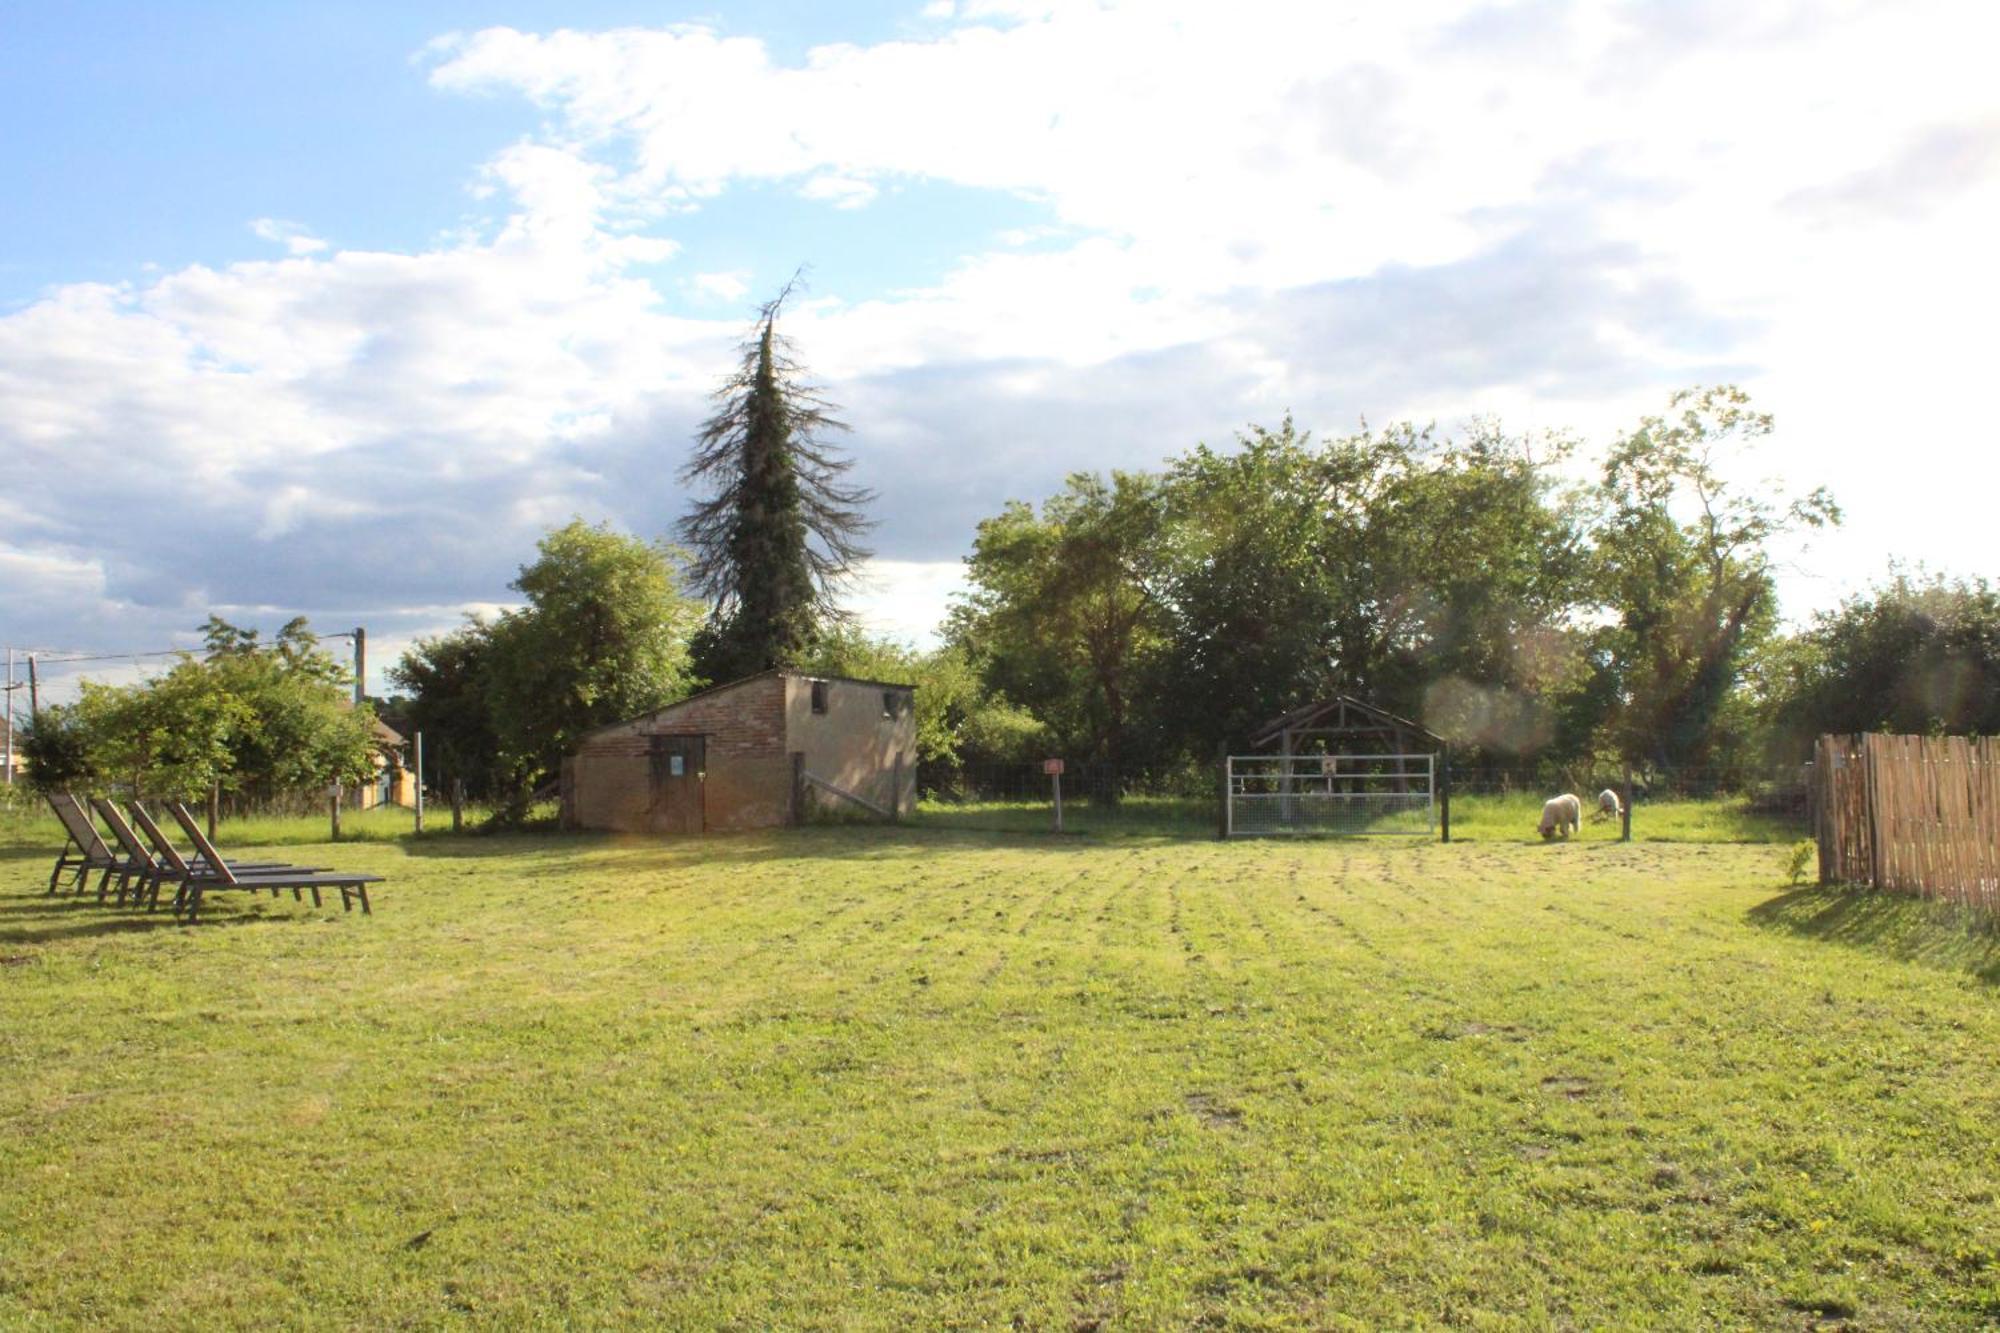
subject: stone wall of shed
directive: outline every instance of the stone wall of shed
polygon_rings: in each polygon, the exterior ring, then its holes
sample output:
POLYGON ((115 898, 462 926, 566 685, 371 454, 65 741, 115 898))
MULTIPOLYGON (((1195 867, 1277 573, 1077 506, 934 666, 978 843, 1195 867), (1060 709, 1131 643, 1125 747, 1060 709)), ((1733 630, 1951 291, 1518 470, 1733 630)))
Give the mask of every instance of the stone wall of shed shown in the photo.
POLYGON ((786 747, 785 678, 768 675, 710 692, 640 719, 597 732, 580 744, 574 759, 574 822, 582 828, 648 832, 650 738, 656 735, 705 735, 704 826, 708 831, 778 826, 790 822, 791 766, 786 747))
MULTIPOLYGON (((906 688, 885 691, 882 686, 838 679, 826 681, 827 712, 815 715, 811 709, 812 680, 787 677, 785 710, 789 748, 803 753, 806 772, 906 817, 914 811, 916 795, 915 749, 916 731, 912 692, 906 688), (901 699, 892 715, 885 715, 885 693, 901 699)), ((859 811, 849 803, 841 802, 849 815, 859 811)))

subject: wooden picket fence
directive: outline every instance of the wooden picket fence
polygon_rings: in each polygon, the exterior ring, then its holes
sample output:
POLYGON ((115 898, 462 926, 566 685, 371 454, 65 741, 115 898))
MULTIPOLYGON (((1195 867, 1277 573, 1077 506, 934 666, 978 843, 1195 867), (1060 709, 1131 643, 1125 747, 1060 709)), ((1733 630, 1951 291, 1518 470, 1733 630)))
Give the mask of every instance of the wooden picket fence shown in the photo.
POLYGON ((1993 738, 1868 735, 1820 737, 1816 744, 1812 784, 1821 883, 1860 885, 1949 901, 2000 916, 2000 740, 1993 738))

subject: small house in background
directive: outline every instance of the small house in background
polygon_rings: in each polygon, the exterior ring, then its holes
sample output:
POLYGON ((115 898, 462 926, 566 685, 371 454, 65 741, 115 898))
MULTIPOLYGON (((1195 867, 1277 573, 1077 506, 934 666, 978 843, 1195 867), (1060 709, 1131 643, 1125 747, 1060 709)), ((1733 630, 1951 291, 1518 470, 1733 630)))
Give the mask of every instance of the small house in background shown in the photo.
POLYGON ((356 790, 356 808, 365 809, 391 805, 409 808, 415 804, 415 777, 406 762, 408 743, 403 734, 377 717, 373 726, 376 745, 374 760, 375 773, 373 779, 356 790))
POLYGON ((715 688, 637 718, 599 728, 585 736, 561 767, 561 808, 564 827, 663 834, 752 829, 804 822, 815 807, 892 821, 912 812, 916 796, 914 686, 775 669, 715 688))
MULTIPOLYGON (((374 747, 372 757, 373 774, 369 779, 346 787, 340 796, 344 808, 364 810, 385 806, 414 807, 416 788, 415 776, 409 765, 410 745, 404 733, 383 719, 378 713, 372 724, 374 747)), ((351 710, 357 702, 343 697, 338 701, 343 710, 351 710)))

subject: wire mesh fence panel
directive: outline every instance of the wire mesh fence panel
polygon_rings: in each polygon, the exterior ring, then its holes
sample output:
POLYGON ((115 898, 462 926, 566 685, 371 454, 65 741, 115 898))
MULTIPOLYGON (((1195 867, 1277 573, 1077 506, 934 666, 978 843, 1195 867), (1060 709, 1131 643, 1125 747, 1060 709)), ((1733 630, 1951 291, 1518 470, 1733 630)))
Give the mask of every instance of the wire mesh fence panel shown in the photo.
POLYGON ((1230 756, 1226 762, 1227 817, 1225 830, 1229 836, 1397 834, 1428 837, 1436 832, 1435 763, 1431 754, 1300 756, 1230 756))
MULTIPOLYGON (((1635 768, 1630 775, 1610 764, 1461 762, 1457 756, 1406 755, 1399 775, 1393 755, 1293 755, 1291 792, 1284 791, 1280 755, 1243 756, 1237 782, 1223 758, 1161 772, 1086 761, 1069 763, 1061 777, 1063 833, 1211 838, 1228 835, 1232 810, 1238 833, 1442 836, 1447 799, 1452 841, 1535 839, 1545 800, 1564 793, 1578 795, 1585 817, 1578 837, 1597 840, 1621 838, 1628 804, 1634 839, 1694 842, 1793 842, 1810 836, 1810 764, 1747 771, 1744 767, 1635 768)), ((937 767, 920 771, 920 802, 913 822, 922 826, 1038 834, 1055 832, 1054 778, 1038 763, 937 767)))
POLYGON ((1728 842, 1792 842, 1811 836, 1811 765, 1791 765, 1760 769, 1714 766, 1670 769, 1652 766, 1625 771, 1605 765, 1575 764, 1504 765, 1454 762, 1449 777, 1453 839, 1527 835, 1537 831, 1544 801, 1561 794, 1577 795, 1583 808, 1583 836, 1598 838, 1622 836, 1628 815, 1633 839, 1645 841, 1728 842))
MULTIPOLYGON (((1060 777, 1062 832, 1198 837, 1215 837, 1219 827, 1219 798, 1213 772, 1194 769, 1163 774, 1125 772, 1112 764, 1068 763, 1060 777)), ((1056 828, 1057 775, 1047 774, 1039 764, 991 764, 919 771, 920 797, 914 822, 923 826, 1013 832, 1053 832, 1056 828)))

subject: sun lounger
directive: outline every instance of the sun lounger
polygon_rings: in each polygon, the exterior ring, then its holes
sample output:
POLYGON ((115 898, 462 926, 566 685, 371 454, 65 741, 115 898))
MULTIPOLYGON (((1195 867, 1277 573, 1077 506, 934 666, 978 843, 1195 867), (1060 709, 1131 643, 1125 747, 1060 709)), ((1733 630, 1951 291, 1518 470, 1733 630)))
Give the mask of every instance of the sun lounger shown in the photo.
POLYGON ((182 803, 173 800, 166 806, 196 850, 200 861, 214 873, 192 876, 185 880, 174 905, 190 922, 196 918, 204 891, 211 889, 287 889, 311 891, 317 903, 319 889, 335 889, 340 892, 344 910, 350 910, 358 899, 365 914, 372 914, 366 885, 383 881, 381 876, 321 870, 257 870, 246 867, 240 871, 223 858, 182 803))
MULTIPOLYGON (((129 894, 133 903, 147 902, 149 908, 156 906, 160 886, 169 879, 180 885, 191 877, 211 874, 203 863, 184 860, 137 803, 133 803, 134 816, 142 820, 158 852, 149 849, 111 801, 105 798, 92 798, 91 805, 125 851, 130 867, 119 879, 117 902, 123 906, 129 894), (139 881, 135 889, 130 882, 139 881)), ((262 862, 236 866, 243 870, 272 871, 308 869, 279 862, 262 862)))
MULTIPOLYGON (((186 901, 191 880, 204 880, 213 885, 225 885, 229 882, 198 852, 185 857, 141 803, 135 801, 128 804, 133 820, 156 851, 155 863, 160 869, 149 883, 146 898, 149 912, 157 907, 159 887, 166 881, 174 882, 177 890, 170 909, 178 913, 186 901)), ((276 861, 233 861, 223 863, 227 870, 241 877, 265 877, 284 874, 312 875, 331 869, 276 861)), ((177 818, 184 822, 191 819, 183 806, 177 818)), ((315 906, 321 905, 320 893, 314 888, 312 895, 315 906)), ((295 900, 301 899, 301 891, 311 886, 294 887, 295 900)), ((269 886, 275 898, 284 886, 269 886)), ((168 802, 169 809, 180 803, 168 802)))
POLYGON ((54 894, 65 871, 74 869, 73 892, 84 892, 90 873, 102 871, 99 894, 101 900, 112 874, 128 876, 133 872, 128 858, 116 854, 106 845, 81 801, 71 793, 48 793, 46 799, 65 829, 69 840, 59 855, 51 874, 48 892, 54 894), (76 848, 76 855, 70 855, 70 847, 76 848))
MULTIPOLYGON (((159 863, 121 816, 116 806, 104 797, 92 797, 88 803, 99 820, 112 831, 115 840, 124 850, 124 864, 118 876, 117 902, 123 906, 130 892, 135 902, 145 895, 150 884, 156 883, 162 869, 159 863), (137 890, 133 891, 132 882, 136 878, 138 882, 137 890)), ((104 901, 106 885, 100 884, 99 901, 104 901)))

